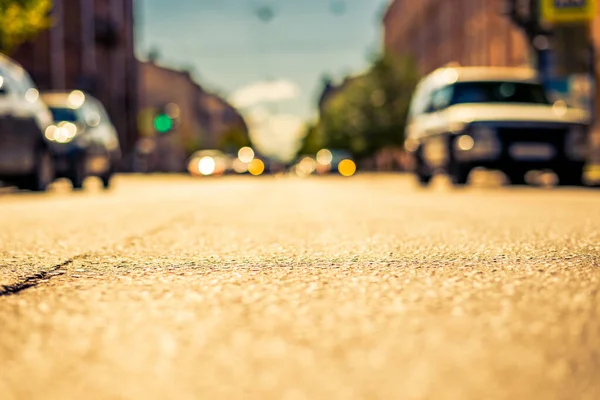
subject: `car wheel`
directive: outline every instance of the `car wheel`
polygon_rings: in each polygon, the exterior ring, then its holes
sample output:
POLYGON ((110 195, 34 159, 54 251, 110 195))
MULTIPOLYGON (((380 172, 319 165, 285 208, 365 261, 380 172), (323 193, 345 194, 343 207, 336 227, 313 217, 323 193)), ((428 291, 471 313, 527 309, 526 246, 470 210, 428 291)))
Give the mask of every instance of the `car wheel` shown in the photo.
POLYGON ((428 175, 420 174, 418 172, 417 177, 418 182, 421 186, 425 187, 429 185, 432 179, 432 175, 428 175))
POLYGON ((76 157, 72 160, 71 164, 69 178, 72 184, 74 190, 83 190, 84 181, 86 177, 85 168, 85 157, 76 157))
POLYGON ((558 177, 558 186, 585 186, 584 177, 584 172, 583 168, 574 168, 561 172, 557 173, 558 177))
POLYGON ((424 187, 429 185, 433 177, 433 176, 426 165, 421 156, 417 153, 415 157, 415 170, 417 179, 419 184, 424 187))
POLYGON ((505 173, 509 180, 511 185, 526 185, 527 183, 525 179, 525 173, 521 171, 510 171, 505 173))
POLYGON ((103 188, 106 190, 110 189, 113 175, 113 171, 114 171, 112 166, 111 164, 108 171, 100 177, 102 182, 103 188))
POLYGON ((453 161, 451 165, 450 172, 450 177, 453 185, 459 187, 467 185, 471 169, 469 166, 453 161))
POLYGON ((25 179, 20 188, 37 192, 43 192, 47 190, 49 185, 52 183, 55 177, 54 163, 50 152, 46 149, 40 149, 36 152, 35 165, 35 170, 30 176, 25 179))

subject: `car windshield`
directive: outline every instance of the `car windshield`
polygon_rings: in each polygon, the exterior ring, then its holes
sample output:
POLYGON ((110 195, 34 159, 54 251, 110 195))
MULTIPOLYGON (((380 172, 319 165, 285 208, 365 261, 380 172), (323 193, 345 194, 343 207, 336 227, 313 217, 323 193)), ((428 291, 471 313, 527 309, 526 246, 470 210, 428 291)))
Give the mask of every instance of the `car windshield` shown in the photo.
POLYGON ((74 110, 70 108, 54 107, 50 107, 50 111, 52 112, 54 121, 57 122, 64 122, 62 121, 71 122, 79 122, 79 117, 78 113, 74 110))
POLYGON ((509 103, 532 104, 550 104, 542 85, 531 83, 505 82, 457 82, 453 87, 453 91, 451 100, 451 104, 486 103, 509 103))

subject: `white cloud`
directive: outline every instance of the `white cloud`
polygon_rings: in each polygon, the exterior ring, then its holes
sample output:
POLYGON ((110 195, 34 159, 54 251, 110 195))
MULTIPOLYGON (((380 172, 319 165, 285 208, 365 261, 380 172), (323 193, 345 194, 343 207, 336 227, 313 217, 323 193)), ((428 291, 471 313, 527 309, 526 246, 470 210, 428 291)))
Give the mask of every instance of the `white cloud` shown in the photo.
POLYGON ((251 138, 258 150, 267 155, 274 156, 286 159, 293 156, 302 133, 303 120, 298 116, 290 114, 270 114, 268 110, 262 107, 254 107, 247 111, 246 116, 249 125, 251 138))
POLYGON ((277 80, 275 81, 263 81, 250 84, 239 89, 234 92, 230 99, 233 104, 238 107, 243 108, 249 107, 261 103, 270 102, 274 102, 296 98, 299 95, 300 91, 299 87, 293 82, 286 80, 277 80))

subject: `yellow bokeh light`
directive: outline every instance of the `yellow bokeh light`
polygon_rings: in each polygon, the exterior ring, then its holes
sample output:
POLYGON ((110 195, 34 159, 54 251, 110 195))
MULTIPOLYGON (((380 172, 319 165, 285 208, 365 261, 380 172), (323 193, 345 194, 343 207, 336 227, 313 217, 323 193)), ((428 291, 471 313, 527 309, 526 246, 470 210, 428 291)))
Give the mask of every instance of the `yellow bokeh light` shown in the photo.
POLYGON ((340 162, 338 166, 338 170, 341 175, 347 177, 354 175, 356 171, 356 165, 352 160, 346 159, 340 162))
POLYGON ((316 159, 319 164, 324 165, 328 165, 332 162, 333 158, 333 155, 330 150, 326 149, 321 149, 317 154, 316 159))
POLYGON ((475 144, 474 140, 471 136, 467 135, 462 135, 458 140, 457 144, 460 150, 467 151, 472 150, 475 144))
POLYGON ((238 155, 239 160, 243 162, 244 163, 249 163, 254 159, 255 155, 255 153, 253 149, 249 147, 244 147, 239 150, 238 155))
POLYGON ((265 170, 265 166, 262 160, 258 159, 253 159, 248 165, 248 170, 252 175, 257 176, 261 175, 264 171, 265 170))

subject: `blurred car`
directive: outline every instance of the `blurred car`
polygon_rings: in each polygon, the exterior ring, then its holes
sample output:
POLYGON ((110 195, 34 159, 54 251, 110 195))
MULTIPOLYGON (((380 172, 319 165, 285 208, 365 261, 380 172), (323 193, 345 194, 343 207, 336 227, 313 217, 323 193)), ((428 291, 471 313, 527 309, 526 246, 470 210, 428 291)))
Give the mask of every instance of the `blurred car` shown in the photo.
POLYGON ((188 172, 194 176, 221 176, 232 171, 232 167, 233 161, 232 157, 219 150, 201 150, 194 153, 190 158, 188 164, 188 172))
POLYGON ((117 132, 100 101, 88 94, 78 91, 70 92, 49 92, 41 94, 43 101, 48 105, 53 117, 54 123, 46 129, 45 136, 51 143, 51 147, 54 157, 57 176, 71 180, 74 189, 81 189, 86 178, 90 176, 99 177, 102 181, 104 188, 110 188, 111 179, 116 170, 121 157, 120 145, 117 132))
POLYGON ((582 185, 588 136, 589 114, 585 111, 568 107, 563 101, 551 102, 533 70, 519 68, 467 67, 438 69, 422 80, 413 95, 407 123, 405 148, 420 183, 427 186, 435 172, 441 171, 449 175, 455 185, 463 185, 467 183, 470 172, 476 167, 503 171, 513 184, 525 184, 525 173, 534 170, 551 170, 556 173, 561 185, 582 185))
POLYGON ((45 129, 52 121, 50 112, 44 103, 40 99, 38 90, 28 74, 18 63, 4 55, 0 55, 0 181, 18 186, 19 188, 37 191, 45 191, 54 179, 54 170, 49 143, 44 136, 45 129))
POLYGON ((351 176, 355 174, 356 170, 356 165, 351 154, 347 151, 343 150, 336 150, 322 149, 317 153, 315 157, 305 155, 300 157, 293 162, 289 171, 299 176, 308 176, 314 174, 320 175, 335 174, 345 176, 351 176))
MULTIPOLYGON (((353 157, 348 151, 344 150, 337 150, 333 149, 335 150, 331 150, 332 158, 331 164, 331 168, 332 172, 344 175, 346 174, 345 167, 351 161, 351 165, 355 165, 353 157)), ((353 174, 354 172, 350 173, 353 174)))

